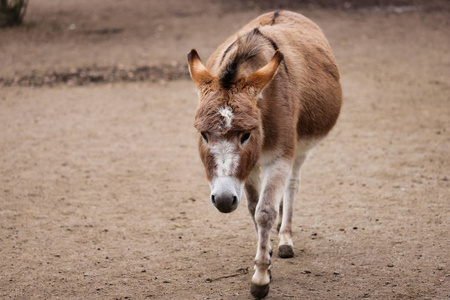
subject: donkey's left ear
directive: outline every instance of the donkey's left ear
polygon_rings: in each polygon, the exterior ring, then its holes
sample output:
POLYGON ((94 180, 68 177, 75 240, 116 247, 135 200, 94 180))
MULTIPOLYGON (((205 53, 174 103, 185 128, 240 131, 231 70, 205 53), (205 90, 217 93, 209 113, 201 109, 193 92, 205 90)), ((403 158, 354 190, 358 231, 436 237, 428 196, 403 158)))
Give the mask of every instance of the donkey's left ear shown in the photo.
POLYGON ((246 78, 246 85, 250 88, 258 95, 271 81, 275 75, 277 71, 280 64, 284 57, 282 53, 278 50, 277 50, 268 64, 258 70, 251 75, 246 78))
POLYGON ((196 50, 192 49, 187 55, 189 70, 192 78, 199 91, 202 91, 206 85, 210 84, 213 80, 213 76, 211 75, 203 64, 196 50))

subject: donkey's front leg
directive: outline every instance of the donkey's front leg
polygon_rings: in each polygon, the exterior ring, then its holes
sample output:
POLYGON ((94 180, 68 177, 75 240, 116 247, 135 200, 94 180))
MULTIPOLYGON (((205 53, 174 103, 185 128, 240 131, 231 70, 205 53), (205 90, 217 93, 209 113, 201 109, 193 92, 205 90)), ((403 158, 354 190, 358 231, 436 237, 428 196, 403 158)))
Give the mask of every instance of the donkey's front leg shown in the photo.
POLYGON ((257 205, 259 200, 260 192, 260 184, 261 186, 260 177, 260 173, 261 173, 259 164, 252 169, 249 175, 245 184, 245 189, 248 209, 254 223, 256 231, 257 233, 258 229, 257 224, 255 218, 255 214, 257 205))
POLYGON ((279 205, 284 189, 285 184, 291 169, 291 163, 280 160, 269 166, 263 168, 264 177, 262 190, 255 214, 255 220, 257 228, 258 239, 257 252, 255 259, 255 272, 252 278, 251 293, 256 298, 264 298, 269 292, 270 275, 269 270, 270 262, 270 231, 276 220, 279 205))

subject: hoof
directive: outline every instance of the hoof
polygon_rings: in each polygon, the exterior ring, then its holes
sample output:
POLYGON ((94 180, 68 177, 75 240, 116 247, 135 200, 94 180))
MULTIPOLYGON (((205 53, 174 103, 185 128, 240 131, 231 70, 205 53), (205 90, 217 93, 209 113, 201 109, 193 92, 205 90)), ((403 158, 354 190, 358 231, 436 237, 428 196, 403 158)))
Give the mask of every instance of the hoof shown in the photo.
POLYGON ((251 283, 251 293, 255 299, 261 299, 267 296, 269 292, 269 284, 264 285, 260 286, 253 283, 251 283))
POLYGON ((294 254, 292 246, 288 245, 281 245, 278 250, 278 254, 280 258, 291 258, 295 255, 294 254))
POLYGON ((270 248, 269 253, 269 254, 271 258, 273 254, 273 250, 271 249, 270 248))

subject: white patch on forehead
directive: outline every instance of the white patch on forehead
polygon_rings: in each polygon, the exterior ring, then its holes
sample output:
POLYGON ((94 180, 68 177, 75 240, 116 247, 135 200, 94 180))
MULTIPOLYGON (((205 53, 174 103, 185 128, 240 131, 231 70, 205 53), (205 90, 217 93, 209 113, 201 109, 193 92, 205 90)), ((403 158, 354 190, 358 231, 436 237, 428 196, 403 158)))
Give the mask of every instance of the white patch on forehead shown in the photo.
POLYGON ((219 110, 219 114, 224 117, 224 118, 226 122, 226 127, 229 128, 231 127, 231 122, 233 117, 233 113, 230 107, 226 106, 227 107, 221 107, 219 110))
POLYGON ((239 156, 235 150, 235 145, 225 140, 217 143, 213 145, 210 149, 211 152, 214 157, 217 169, 216 170, 216 176, 222 177, 223 176, 234 176, 238 166, 239 160, 239 156))

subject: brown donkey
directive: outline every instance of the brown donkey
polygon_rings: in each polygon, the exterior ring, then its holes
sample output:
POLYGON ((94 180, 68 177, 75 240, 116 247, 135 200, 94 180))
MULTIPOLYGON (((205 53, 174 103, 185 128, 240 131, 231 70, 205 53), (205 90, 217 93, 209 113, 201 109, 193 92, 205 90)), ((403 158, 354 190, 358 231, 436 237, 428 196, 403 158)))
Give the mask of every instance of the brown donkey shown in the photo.
POLYGON ((196 113, 194 126, 200 132, 198 145, 201 158, 204 164, 211 191, 210 200, 220 212, 229 213, 236 209, 245 190, 248 208, 256 226, 257 238, 257 250, 255 260, 255 272, 252 278, 251 291, 254 297, 263 298, 268 294, 271 277, 269 268, 271 260, 270 231, 278 216, 279 242, 278 255, 283 258, 293 257, 292 226, 293 203, 299 186, 300 168, 311 148, 324 138, 334 125, 339 115, 342 98, 338 69, 328 43, 319 27, 302 15, 287 11, 277 11, 262 15, 248 24, 224 42, 213 54, 205 67, 202 63, 196 51, 192 50, 188 55, 189 70, 199 92, 200 99, 196 113))

